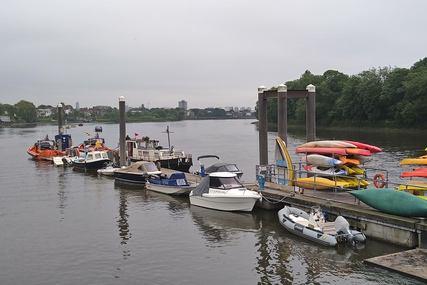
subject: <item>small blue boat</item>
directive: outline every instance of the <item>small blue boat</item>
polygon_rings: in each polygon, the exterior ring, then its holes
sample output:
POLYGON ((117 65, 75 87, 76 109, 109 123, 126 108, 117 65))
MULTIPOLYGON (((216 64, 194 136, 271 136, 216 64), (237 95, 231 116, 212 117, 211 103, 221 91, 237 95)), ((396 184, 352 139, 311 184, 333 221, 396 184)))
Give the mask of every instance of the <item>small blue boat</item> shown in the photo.
POLYGON ((147 180, 146 184, 146 188, 153 191, 165 194, 174 195, 183 195, 188 194, 196 187, 196 183, 189 183, 186 178, 185 174, 182 172, 174 172, 168 177, 161 175, 162 176, 156 175, 151 175, 149 179, 147 180))

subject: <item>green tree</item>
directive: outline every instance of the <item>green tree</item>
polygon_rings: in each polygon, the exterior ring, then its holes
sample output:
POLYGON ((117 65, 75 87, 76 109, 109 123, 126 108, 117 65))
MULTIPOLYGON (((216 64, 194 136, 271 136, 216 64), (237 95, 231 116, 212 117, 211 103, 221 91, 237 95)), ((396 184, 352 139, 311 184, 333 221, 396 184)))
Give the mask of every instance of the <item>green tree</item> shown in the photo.
POLYGON ((37 113, 35 105, 33 103, 23 100, 22 100, 15 104, 16 110, 16 114, 19 119, 21 119, 27 123, 33 123, 37 121, 37 113))
POLYGON ((402 126, 402 116, 401 112, 403 107, 405 107, 398 103, 403 101, 406 92, 406 88, 404 84, 409 73, 409 70, 405 68, 395 68, 389 72, 387 77, 384 81, 380 97, 380 101, 383 103, 382 107, 385 111, 384 115, 384 119, 394 125, 402 126))
POLYGON ((342 119, 340 111, 336 108, 336 104, 342 94, 344 87, 348 80, 348 76, 338 71, 334 70, 329 70, 324 73, 322 77, 322 81, 316 88, 316 114, 317 120, 319 124, 327 126, 338 122, 342 119))
POLYGON ((413 127, 423 127, 426 125, 427 117, 426 107, 427 105, 427 67, 422 67, 424 68, 420 68, 415 72, 410 72, 406 78, 405 84, 405 93, 404 98, 398 105, 402 119, 405 122, 406 126, 413 127))
POLYGON ((106 112, 99 118, 97 119, 100 121, 105 121, 110 122, 119 123, 120 119, 119 117, 120 117, 119 111, 116 107, 114 108, 111 107, 106 110, 106 112))

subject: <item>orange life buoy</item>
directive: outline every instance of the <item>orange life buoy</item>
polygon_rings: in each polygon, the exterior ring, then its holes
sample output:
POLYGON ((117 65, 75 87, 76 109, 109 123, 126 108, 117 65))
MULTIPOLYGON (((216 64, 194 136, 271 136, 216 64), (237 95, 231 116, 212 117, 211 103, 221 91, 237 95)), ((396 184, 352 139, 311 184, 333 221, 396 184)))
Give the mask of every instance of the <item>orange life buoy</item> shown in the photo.
POLYGON ((380 174, 376 174, 373 179, 374 180, 374 184, 376 188, 383 188, 385 185, 385 179, 384 175, 380 174))

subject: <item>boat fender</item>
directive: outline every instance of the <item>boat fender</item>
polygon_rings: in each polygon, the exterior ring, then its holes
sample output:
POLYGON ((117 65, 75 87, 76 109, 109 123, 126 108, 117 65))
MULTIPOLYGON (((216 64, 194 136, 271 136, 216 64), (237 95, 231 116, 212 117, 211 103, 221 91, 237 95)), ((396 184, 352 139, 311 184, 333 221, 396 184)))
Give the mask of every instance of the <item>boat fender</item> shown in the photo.
POLYGON ((376 188, 383 188, 385 185, 385 179, 384 175, 381 174, 379 173, 375 175, 373 179, 374 180, 374 184, 376 188))

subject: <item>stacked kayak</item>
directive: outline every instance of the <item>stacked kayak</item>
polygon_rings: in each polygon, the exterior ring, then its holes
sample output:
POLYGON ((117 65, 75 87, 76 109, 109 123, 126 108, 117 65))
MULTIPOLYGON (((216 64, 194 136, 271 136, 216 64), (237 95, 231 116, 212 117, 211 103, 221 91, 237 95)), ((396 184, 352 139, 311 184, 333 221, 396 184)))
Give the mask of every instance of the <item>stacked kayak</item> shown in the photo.
MULTIPOLYGON (((427 180, 411 180, 414 178, 418 179, 427 178, 427 167, 420 167, 407 171, 403 171, 401 175, 402 178, 408 178, 410 179, 407 183, 399 185, 396 190, 404 191, 414 195, 422 199, 427 200, 427 180)), ((425 155, 415 158, 406 158, 401 161, 399 165, 405 165, 405 166, 409 165, 414 167, 422 165, 427 165, 427 155, 425 155)))
POLYGON ((351 141, 337 140, 323 140, 319 141, 314 141, 305 143, 296 148, 296 154, 303 154, 302 160, 306 163, 303 167, 307 174, 307 178, 296 178, 296 185, 303 188, 321 190, 335 187, 359 189, 367 187, 370 183, 365 180, 360 176, 365 174, 364 164, 372 160, 371 154, 383 151, 378 147, 363 143, 351 141))

